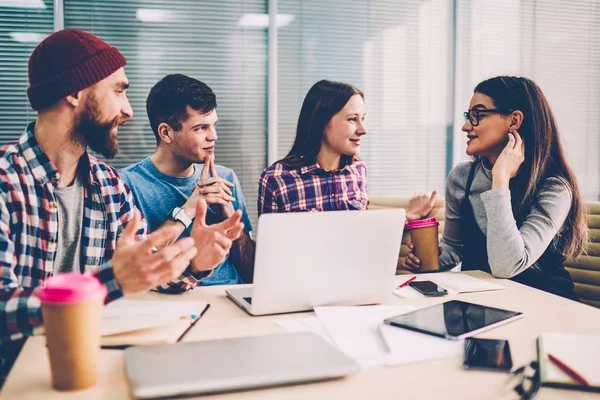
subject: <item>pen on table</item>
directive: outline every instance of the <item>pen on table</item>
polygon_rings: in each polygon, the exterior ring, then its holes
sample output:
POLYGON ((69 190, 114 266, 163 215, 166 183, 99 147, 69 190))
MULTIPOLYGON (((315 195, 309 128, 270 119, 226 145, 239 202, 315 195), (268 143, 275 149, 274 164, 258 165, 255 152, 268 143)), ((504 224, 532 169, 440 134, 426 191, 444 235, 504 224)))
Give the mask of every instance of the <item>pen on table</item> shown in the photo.
POLYGON ((418 277, 414 276, 412 277, 403 283, 398 286, 398 290, 399 289, 405 286, 409 283, 413 281, 418 277))
POLYGON ((582 376, 576 371, 554 356, 548 352, 548 358, 558 367, 565 373, 579 383, 585 386, 590 386, 589 382, 582 376))
POLYGON ((194 326, 200 319, 208 309, 210 306, 210 304, 207 304, 207 305, 203 311, 199 314, 191 314, 190 317, 192 321, 188 327, 185 330, 179 337, 176 342, 180 342, 194 326))

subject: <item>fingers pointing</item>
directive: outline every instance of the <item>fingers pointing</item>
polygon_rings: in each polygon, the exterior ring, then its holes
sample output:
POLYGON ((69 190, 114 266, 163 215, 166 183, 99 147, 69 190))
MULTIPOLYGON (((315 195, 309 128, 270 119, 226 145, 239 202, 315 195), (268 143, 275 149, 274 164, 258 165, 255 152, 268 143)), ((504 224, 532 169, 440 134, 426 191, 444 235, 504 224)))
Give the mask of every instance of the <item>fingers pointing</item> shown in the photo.
POLYGON ((209 170, 211 162, 211 160, 210 156, 207 156, 204 162, 203 168, 200 175, 200 180, 205 180, 209 178, 209 170))

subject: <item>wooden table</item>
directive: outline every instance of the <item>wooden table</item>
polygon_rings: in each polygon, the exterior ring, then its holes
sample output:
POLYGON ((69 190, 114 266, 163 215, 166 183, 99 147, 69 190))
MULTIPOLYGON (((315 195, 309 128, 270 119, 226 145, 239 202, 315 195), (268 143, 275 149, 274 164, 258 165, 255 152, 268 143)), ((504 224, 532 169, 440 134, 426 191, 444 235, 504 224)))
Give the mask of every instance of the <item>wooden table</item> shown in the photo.
MULTIPOLYGON (((481 400, 515 398, 506 385, 507 375, 499 372, 468 371, 462 370, 462 356, 395 367, 376 367, 339 380, 200 397, 204 399, 335 399, 466 399, 481 400)), ((477 337, 509 339, 515 366, 531 362, 536 356, 536 339, 542 332, 550 331, 592 334, 600 334, 600 310, 586 305, 574 302, 506 280, 494 280, 494 282, 506 286, 508 290, 446 296, 442 298, 427 298, 406 300, 390 295, 387 304, 404 304, 423 307, 454 298, 524 312, 524 318, 483 333, 477 337)), ((98 384, 91 389, 73 392, 59 392, 51 389, 48 357, 43 336, 29 338, 14 366, 0 394, 0 400, 15 399, 130 399, 131 395, 124 371, 122 350, 101 350, 98 384)), ((184 341, 194 341, 285 332, 274 322, 283 319, 307 317, 312 312, 260 317, 250 317, 225 296, 224 286, 199 288, 191 292, 175 296, 148 293, 138 297, 169 299, 173 301, 198 299, 210 302, 211 307, 186 337, 184 341)), ((542 388, 535 399, 600 399, 599 394, 548 388, 542 388)), ((489 280, 494 278, 482 272, 469 272, 470 275, 489 280)), ((155 368, 169 368, 166 364, 155 368)))

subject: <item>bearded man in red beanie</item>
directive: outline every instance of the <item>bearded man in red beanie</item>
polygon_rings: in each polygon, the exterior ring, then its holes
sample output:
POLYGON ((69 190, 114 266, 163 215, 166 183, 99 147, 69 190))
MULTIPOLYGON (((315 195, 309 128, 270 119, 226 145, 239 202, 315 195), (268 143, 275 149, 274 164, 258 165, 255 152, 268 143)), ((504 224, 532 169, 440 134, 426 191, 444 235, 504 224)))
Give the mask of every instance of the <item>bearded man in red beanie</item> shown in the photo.
POLYGON ((240 211, 220 224, 208 226, 204 223, 207 204, 199 201, 191 237, 177 241, 177 222, 169 222, 148 236, 146 226, 134 205, 132 195, 115 170, 87 153, 87 146, 107 157, 113 157, 118 150, 117 131, 133 114, 126 93, 129 83, 124 71, 126 59, 118 50, 92 34, 80 30, 66 29, 52 34, 37 46, 29 60, 29 86, 27 93, 33 108, 39 112, 36 120, 27 126, 18 141, 4 145, 0 150, 0 357, 2 364, 0 372, 6 374, 19 351, 24 337, 33 334, 42 323, 40 303, 32 292, 54 273, 70 271, 94 274, 108 289, 107 303, 125 294, 141 292, 154 288, 160 291, 179 292, 193 288, 221 262, 243 229, 240 211))

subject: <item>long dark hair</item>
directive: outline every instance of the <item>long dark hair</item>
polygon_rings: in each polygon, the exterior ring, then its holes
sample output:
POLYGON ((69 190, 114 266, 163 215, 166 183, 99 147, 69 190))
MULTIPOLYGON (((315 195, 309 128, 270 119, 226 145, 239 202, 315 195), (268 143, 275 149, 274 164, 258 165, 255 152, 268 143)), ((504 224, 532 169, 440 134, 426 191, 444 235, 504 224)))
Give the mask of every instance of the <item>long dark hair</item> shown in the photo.
POLYGON ((489 96, 493 101, 496 108, 510 110, 520 110, 524 116, 521 126, 518 130, 525 144, 525 159, 516 177, 510 181, 513 214, 518 224, 522 224, 533 206, 549 217, 546 211, 541 207, 536 198, 536 193, 546 178, 553 177, 561 178, 571 191, 572 197, 571 207, 561 233, 564 245, 562 252, 568 259, 574 258, 583 253, 587 244, 589 235, 586 218, 586 207, 575 175, 565 156, 556 122, 546 98, 539 87, 531 80, 523 77, 499 76, 484 81, 478 84, 474 91, 489 96))
MULTIPOLYGON (((326 80, 321 80, 313 85, 304 99, 298 121, 295 141, 289 153, 279 162, 289 167, 296 168, 313 164, 320 150, 324 131, 334 115, 341 111, 351 97, 357 94, 364 98, 363 93, 353 85, 345 83, 326 80)), ((341 155, 340 168, 352 163, 358 159, 350 156, 341 155)))

